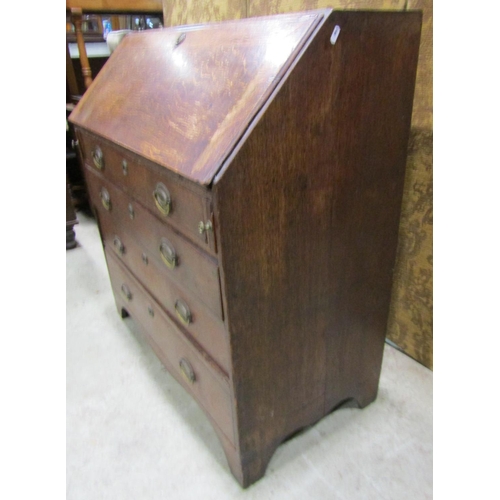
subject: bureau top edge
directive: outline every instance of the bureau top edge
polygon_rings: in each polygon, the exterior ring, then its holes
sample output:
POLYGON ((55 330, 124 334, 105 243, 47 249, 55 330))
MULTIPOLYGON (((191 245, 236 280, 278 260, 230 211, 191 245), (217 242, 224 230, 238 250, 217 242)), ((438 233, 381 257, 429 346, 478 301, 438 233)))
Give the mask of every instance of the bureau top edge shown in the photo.
POLYGON ((321 20, 332 10, 322 9, 310 11, 191 26, 169 28, 128 35, 113 53, 73 111, 68 119, 72 124, 105 139, 195 183, 206 186, 210 185, 224 161, 238 143, 258 112, 266 102, 321 20))

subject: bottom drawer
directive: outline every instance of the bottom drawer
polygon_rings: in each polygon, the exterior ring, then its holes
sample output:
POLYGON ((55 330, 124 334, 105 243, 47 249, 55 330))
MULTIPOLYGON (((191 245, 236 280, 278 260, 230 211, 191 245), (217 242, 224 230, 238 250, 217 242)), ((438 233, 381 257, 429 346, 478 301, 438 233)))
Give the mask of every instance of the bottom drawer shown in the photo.
POLYGON ((118 307, 123 307, 142 327, 159 358, 174 377, 190 393, 229 440, 234 444, 234 438, 231 393, 228 380, 223 373, 210 363, 210 359, 200 350, 191 343, 177 327, 159 305, 117 259, 111 251, 106 250, 106 255, 112 288, 118 307))

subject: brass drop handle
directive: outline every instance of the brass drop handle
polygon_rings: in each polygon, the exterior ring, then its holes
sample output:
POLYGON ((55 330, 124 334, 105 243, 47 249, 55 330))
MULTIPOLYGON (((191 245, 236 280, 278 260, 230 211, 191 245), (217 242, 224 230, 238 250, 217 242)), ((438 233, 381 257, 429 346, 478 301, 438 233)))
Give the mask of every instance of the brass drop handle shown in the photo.
POLYGON ((103 207, 108 211, 112 210, 111 209, 111 202, 109 192, 105 189, 107 188, 102 187, 100 192, 100 196, 102 203, 103 207))
POLYGON ((179 363, 180 369, 183 376, 188 383, 193 384, 196 380, 196 376, 192 367, 188 360, 184 358, 182 358, 179 363))
POLYGON ((213 229, 211 221, 206 222, 200 221, 198 225, 198 231, 200 235, 203 235, 203 233, 210 231, 213 229))
POLYGON ((192 315, 190 310, 187 304, 181 299, 177 299, 175 303, 175 310, 178 317, 185 325, 189 325, 192 321, 192 315))
POLYGON ((94 164, 97 169, 102 170, 104 169, 104 159, 102 151, 100 147, 96 146, 92 152, 92 157, 94 164))
POLYGON ((122 171, 124 176, 127 176, 128 172, 128 162, 126 160, 122 160, 122 171))
POLYGON ((122 284, 121 287, 121 292, 124 297, 129 301, 132 299, 132 294, 130 290, 126 284, 122 284))
POLYGON ((163 215, 168 216, 172 208, 171 196, 166 186, 162 183, 158 183, 155 188, 153 194, 155 201, 156 206, 163 215))
POLYGON ((133 205, 130 202, 128 205, 128 211, 130 219, 132 219, 132 221, 135 217, 135 213, 133 205))
POLYGON ((177 255, 175 250, 168 240, 165 238, 161 238, 159 249, 161 258, 164 263, 169 269, 173 269, 177 264, 177 255))
POLYGON ((124 245, 118 236, 115 236, 113 242, 116 249, 120 255, 123 255, 125 252, 125 247, 124 245))

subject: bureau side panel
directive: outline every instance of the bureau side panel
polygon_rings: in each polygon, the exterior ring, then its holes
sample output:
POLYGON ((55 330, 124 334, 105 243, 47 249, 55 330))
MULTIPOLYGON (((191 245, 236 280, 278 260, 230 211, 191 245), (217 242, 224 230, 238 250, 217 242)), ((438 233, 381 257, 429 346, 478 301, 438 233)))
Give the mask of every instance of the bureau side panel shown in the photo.
POLYGON ((214 186, 216 228, 221 260, 226 320, 230 332, 241 456, 251 482, 261 465, 248 465, 291 432, 316 419, 347 398, 354 398, 362 406, 375 399, 379 377, 390 297, 418 51, 421 19, 420 13, 333 12, 247 132, 241 144, 224 167, 214 186), (329 42, 335 25, 341 28, 335 46, 329 42))

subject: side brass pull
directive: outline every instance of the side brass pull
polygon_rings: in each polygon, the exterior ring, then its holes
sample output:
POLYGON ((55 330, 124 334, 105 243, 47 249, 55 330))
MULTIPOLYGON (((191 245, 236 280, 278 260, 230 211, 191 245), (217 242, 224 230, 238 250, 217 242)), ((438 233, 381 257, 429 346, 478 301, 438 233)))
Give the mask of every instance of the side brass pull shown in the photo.
POLYGON ((188 360, 184 358, 182 358, 179 363, 180 369, 183 376, 188 383, 193 384, 196 380, 196 376, 192 367, 188 360))
POLYGON ((177 299, 175 303, 175 310, 178 317, 185 325, 189 325, 192 321, 192 315, 190 310, 187 304, 181 299, 177 299))
POLYGON ((125 252, 125 247, 124 245, 118 236, 115 236, 113 242, 116 249, 120 255, 123 255, 125 252))
POLYGON ((206 222, 200 221, 198 225, 198 231, 200 235, 202 235, 206 232, 210 231, 213 229, 211 221, 206 222))
POLYGON ((96 146, 94 150, 92 152, 92 156, 93 162, 96 168, 100 170, 104 170, 104 159, 102 151, 100 147, 96 146))
POLYGON ((158 209, 163 215, 168 216, 172 208, 171 198, 170 194, 168 190, 163 183, 158 183, 153 193, 154 199, 155 199, 155 203, 158 209))
POLYGON ((112 210, 111 209, 111 202, 109 192, 105 189, 107 188, 102 187, 100 192, 100 196, 102 203, 103 207, 108 211, 112 210))
POLYGON ((129 301, 132 299, 132 294, 130 290, 126 284, 122 284, 121 287, 121 292, 124 297, 129 301))
POLYGON ((122 160, 122 171, 124 176, 127 176, 128 172, 128 162, 126 160, 122 160))
POLYGON ((174 248, 166 238, 162 238, 160 242, 160 248, 159 246, 160 254, 161 258, 164 263, 169 269, 173 269, 177 264, 177 256, 174 248))

